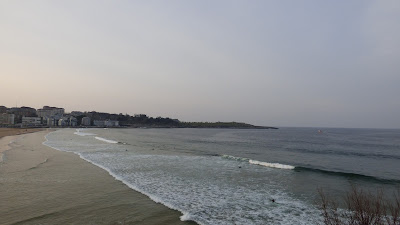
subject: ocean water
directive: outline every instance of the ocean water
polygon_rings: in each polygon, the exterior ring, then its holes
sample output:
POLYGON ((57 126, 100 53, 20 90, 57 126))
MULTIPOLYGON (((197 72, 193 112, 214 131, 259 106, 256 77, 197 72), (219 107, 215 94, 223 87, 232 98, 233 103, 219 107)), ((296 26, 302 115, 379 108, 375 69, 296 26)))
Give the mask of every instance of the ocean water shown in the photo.
POLYGON ((317 188, 323 188, 328 195, 340 199, 353 183, 371 190, 382 187, 386 193, 390 193, 400 186, 400 130, 356 129, 324 129, 320 132, 314 128, 282 128, 278 130, 205 129, 63 129, 47 134, 44 144, 58 150, 76 153, 82 158, 106 170, 117 179, 122 181, 131 188, 148 196, 155 201, 182 212, 181 220, 191 220, 201 224, 314 224, 323 221, 317 204, 318 198, 317 188))

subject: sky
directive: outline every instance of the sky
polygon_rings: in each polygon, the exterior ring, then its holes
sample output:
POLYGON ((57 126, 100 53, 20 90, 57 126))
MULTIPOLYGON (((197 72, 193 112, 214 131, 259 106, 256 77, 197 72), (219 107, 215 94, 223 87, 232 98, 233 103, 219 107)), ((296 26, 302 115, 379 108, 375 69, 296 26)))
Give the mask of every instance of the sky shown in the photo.
POLYGON ((175 118, 185 121, 235 121, 268 126, 375 128, 400 128, 400 0, 341 0, 335 1, 303 0, 299 1, 215 0, 190 1, 184 0, 152 1, 132 1, 70 0, 60 1, 0 0, 0 104, 8 107, 25 106, 40 108, 46 105, 63 107, 68 111, 92 111, 131 114, 143 113, 148 115, 175 118))

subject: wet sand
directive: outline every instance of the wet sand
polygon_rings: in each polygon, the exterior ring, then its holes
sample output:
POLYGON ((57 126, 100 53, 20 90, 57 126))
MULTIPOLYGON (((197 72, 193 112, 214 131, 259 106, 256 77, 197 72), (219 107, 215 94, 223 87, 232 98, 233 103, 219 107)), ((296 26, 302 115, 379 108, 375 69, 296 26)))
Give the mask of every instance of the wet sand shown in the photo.
MULTIPOLYGON (((0 163, 0 224, 150 224, 196 224, 192 222, 182 222, 179 218, 181 213, 154 202, 144 195, 129 188, 121 182, 116 180, 105 171, 79 158, 79 156, 72 153, 58 151, 41 144, 47 131, 15 136, 14 142, 10 144, 11 149, 4 153, 4 161, 0 163)), ((8 144, 10 139, 0 138, 0 147, 8 144)))
POLYGON ((10 143, 13 143, 18 137, 17 135, 23 134, 36 132, 44 130, 45 129, 39 128, 31 128, 27 129, 17 128, 0 128, 0 162, 4 161, 3 160, 4 152, 9 150, 11 147, 10 148, 10 143))

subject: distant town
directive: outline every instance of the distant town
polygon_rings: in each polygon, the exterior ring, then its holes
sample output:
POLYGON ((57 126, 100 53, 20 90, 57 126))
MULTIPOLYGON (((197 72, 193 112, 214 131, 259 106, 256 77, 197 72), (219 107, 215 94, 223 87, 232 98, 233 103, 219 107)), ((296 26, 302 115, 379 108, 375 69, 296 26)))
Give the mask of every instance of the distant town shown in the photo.
POLYGON ((182 122, 177 119, 159 117, 153 118, 143 114, 136 114, 132 116, 127 114, 113 114, 93 111, 89 112, 73 111, 69 113, 66 113, 64 108, 45 106, 41 109, 37 109, 25 106, 8 108, 4 106, 0 106, 0 127, 14 127, 21 128, 44 127, 117 127, 140 128, 232 128, 255 129, 277 129, 273 127, 255 126, 250 124, 234 122, 217 122, 213 123, 205 122, 182 122))

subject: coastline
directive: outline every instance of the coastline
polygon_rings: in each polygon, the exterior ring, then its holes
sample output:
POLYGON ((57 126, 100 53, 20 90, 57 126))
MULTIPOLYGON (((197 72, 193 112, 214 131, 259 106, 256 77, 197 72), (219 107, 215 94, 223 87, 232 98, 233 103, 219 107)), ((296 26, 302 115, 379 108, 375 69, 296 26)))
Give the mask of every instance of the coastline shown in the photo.
POLYGON ((181 213, 154 202, 146 196, 133 190, 110 175, 104 170, 82 159, 77 155, 71 153, 58 151, 42 144, 48 131, 42 131, 34 133, 8 137, 0 139, 0 149, 6 151, 6 158, 0 165, 0 201, 7 204, 0 204, 0 216, 2 224, 117 224, 197 224, 190 221, 180 221, 181 213))

